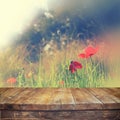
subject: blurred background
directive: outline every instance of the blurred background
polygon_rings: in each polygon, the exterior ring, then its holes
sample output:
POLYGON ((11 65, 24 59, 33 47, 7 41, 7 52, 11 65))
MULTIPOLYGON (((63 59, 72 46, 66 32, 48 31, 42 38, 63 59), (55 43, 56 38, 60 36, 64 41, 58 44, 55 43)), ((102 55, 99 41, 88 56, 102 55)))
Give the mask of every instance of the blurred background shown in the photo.
POLYGON ((120 65, 119 61, 120 61, 119 47, 120 43, 120 0, 102 0, 98 1, 94 0, 73 0, 75 1, 63 0, 59 1, 55 0, 13 0, 9 1, 5 0, 0 2, 0 18, 1 16, 0 27, 0 87, 120 87, 120 77, 119 73, 120 65), (82 59, 78 58, 78 54, 80 54, 89 44, 95 47, 99 45, 99 50, 97 54, 90 59, 82 59), (82 70, 78 70, 75 74, 71 74, 69 70, 70 61, 76 60, 82 63, 83 67, 84 66, 82 70))

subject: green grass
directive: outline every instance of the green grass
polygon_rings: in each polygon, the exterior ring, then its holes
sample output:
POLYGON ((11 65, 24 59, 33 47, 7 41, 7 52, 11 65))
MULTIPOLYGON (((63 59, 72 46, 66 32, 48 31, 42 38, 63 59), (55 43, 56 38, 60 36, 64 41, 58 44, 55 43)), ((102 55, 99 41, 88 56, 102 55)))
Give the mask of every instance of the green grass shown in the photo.
POLYGON ((18 75, 17 80, 18 81, 17 86, 22 87, 63 87, 67 88, 72 87, 79 87, 77 88, 86 87, 102 87, 103 85, 103 81, 105 80, 105 76, 104 69, 100 62, 98 63, 91 62, 90 58, 89 60, 85 60, 85 62, 83 62, 83 66, 85 66, 80 70, 76 70, 78 71, 73 74, 71 73, 68 68, 69 68, 70 61, 66 61, 62 63, 58 64, 57 69, 55 69, 55 66, 51 66, 50 74, 48 76, 45 72, 45 69, 42 69, 42 66, 39 66, 39 70, 38 74, 34 75, 33 75, 29 78, 25 78, 24 73, 24 71, 23 71, 18 75), (60 81, 64 81, 64 84, 62 85, 60 85, 60 81), (37 80, 36 78, 35 80, 34 76, 38 76, 37 80))
MULTIPOLYGON (((24 59, 27 53, 24 48, 23 46, 15 49, 18 50, 14 52, 11 50, 9 50, 0 55, 1 62, 0 67, 1 74, 0 75, 0 79, 1 79, 0 83, 0 87, 51 87, 61 87, 68 88, 73 87, 73 88, 94 87, 106 87, 111 86, 113 87, 117 85, 120 86, 116 83, 118 83, 118 79, 114 77, 114 79, 117 79, 115 84, 111 84, 113 83, 113 79, 110 74, 112 70, 117 72, 116 63, 108 65, 103 58, 94 56, 88 59, 82 59, 78 58, 78 54, 80 53, 83 48, 81 44, 75 44, 71 43, 67 49, 64 49, 60 51, 58 49, 51 57, 51 55, 44 53, 40 57, 39 61, 36 63, 26 62, 25 59, 24 59), (82 63, 83 67, 82 69, 78 69, 73 75, 69 70, 69 66, 71 60, 76 60, 81 63, 82 63), (11 78, 9 77, 15 77, 17 81, 15 84, 11 84, 7 83, 7 79, 11 78), (63 84, 60 84, 61 81, 63 81, 63 84), (20 50, 20 55, 19 53, 20 50)), ((99 52, 98 55, 96 56, 99 56, 99 52)))

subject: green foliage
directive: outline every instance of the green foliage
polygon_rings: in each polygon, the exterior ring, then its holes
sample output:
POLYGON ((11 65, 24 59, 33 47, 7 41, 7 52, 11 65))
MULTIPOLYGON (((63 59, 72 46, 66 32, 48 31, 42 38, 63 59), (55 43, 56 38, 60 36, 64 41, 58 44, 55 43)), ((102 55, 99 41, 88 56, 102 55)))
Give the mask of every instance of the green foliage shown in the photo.
POLYGON ((18 83, 17 86, 22 87, 63 87, 67 88, 72 87, 78 88, 85 87, 102 87, 105 80, 105 75, 104 70, 105 70, 102 63, 98 62, 99 63, 94 63, 89 59, 84 62, 83 60, 83 65, 84 65, 83 69, 79 70, 77 70, 77 72, 72 74, 69 70, 68 68, 69 66, 69 61, 66 61, 62 63, 57 66, 57 71, 53 68, 54 66, 50 69, 52 69, 49 78, 46 78, 49 76, 43 76, 45 75, 43 69, 40 69, 39 73, 36 75, 39 76, 39 79, 36 79, 35 81, 34 77, 35 75, 33 74, 28 78, 25 77, 24 70, 22 69, 17 78, 18 83), (64 81, 64 84, 62 85, 60 85, 60 81, 64 81))

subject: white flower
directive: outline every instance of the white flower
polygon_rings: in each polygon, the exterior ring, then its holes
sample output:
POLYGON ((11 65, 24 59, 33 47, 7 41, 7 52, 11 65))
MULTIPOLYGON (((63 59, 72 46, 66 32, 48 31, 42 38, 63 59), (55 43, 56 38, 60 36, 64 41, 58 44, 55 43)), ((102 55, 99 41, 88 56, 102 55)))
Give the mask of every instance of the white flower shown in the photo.
POLYGON ((44 48, 44 51, 48 51, 51 47, 51 45, 50 44, 46 44, 44 48))
POLYGON ((44 15, 48 18, 54 18, 54 17, 51 13, 47 12, 45 12, 44 15))

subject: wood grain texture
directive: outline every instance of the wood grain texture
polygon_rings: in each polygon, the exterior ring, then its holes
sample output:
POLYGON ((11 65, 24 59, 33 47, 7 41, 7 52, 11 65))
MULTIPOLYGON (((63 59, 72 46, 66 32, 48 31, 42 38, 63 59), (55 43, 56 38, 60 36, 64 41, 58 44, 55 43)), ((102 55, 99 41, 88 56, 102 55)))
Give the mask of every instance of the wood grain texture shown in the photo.
POLYGON ((30 112, 26 111, 9 111, 6 110, 2 111, 2 119, 8 118, 9 119, 16 119, 14 120, 18 119, 20 120, 20 119, 24 120, 28 119, 32 120, 30 119, 46 120, 96 120, 94 119, 99 120, 120 120, 120 111, 116 110, 107 111, 109 110, 99 111, 100 110, 96 111, 70 111, 71 110, 67 111, 28 111, 30 112))
POLYGON ((103 88, 105 89, 99 88, 80 88, 82 89, 74 88, 65 89, 61 88, 53 88, 55 89, 47 88, 43 88, 39 89, 39 88, 34 89, 30 88, 3 88, 1 89, 0 90, 0 109, 14 110, 91 110, 95 109, 99 110, 106 109, 120 109, 120 89, 118 88, 108 88, 110 89, 103 88))
POLYGON ((120 88, 113 88, 115 89, 108 88, 104 88, 104 90, 108 92, 108 93, 117 97, 120 98, 120 88))
POLYGON ((0 120, 1 120, 2 116, 1 115, 1 109, 0 111, 0 120))
POLYGON ((90 94, 92 94, 103 103, 102 107, 104 108, 102 109, 120 109, 120 98, 115 96, 114 93, 110 93, 105 90, 103 87, 103 89, 97 88, 99 89, 92 88, 90 89, 86 89, 92 93, 90 94))
POLYGON ((7 88, 0 88, 0 95, 7 90, 9 89, 7 88))
POLYGON ((53 104, 52 108, 54 108, 54 105, 57 105, 55 109, 58 110, 56 109, 66 110, 70 110, 68 109, 74 110, 75 108, 75 104, 74 99, 71 93, 71 90, 69 89, 64 89, 60 88, 58 89, 54 89, 54 91, 51 97, 52 98, 51 101, 52 106, 53 104))
POLYGON ((62 88, 53 88, 55 89, 47 88, 33 88, 35 89, 29 88, 1 88, 0 91, 0 120, 95 120, 93 119, 100 120, 120 120, 120 89, 118 88, 79 88, 81 89, 75 88, 64 89, 62 88))
POLYGON ((102 102, 99 101, 96 97, 89 93, 89 91, 88 91, 84 88, 81 89, 77 88, 73 88, 75 89, 71 89, 71 92, 74 98, 76 106, 75 107, 76 110, 87 109, 102 109, 102 102))

